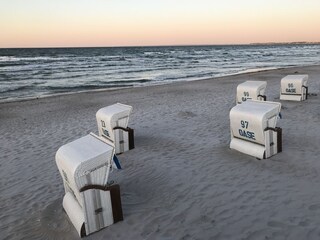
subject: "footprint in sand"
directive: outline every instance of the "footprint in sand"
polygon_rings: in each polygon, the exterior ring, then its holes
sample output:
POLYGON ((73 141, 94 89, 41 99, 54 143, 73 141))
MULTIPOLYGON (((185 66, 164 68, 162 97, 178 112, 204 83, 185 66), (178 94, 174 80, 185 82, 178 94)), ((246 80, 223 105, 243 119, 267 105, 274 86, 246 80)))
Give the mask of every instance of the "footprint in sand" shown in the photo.
POLYGON ((309 226, 309 221, 307 220, 305 221, 300 221, 298 225, 302 227, 306 227, 309 226))
POLYGON ((312 211, 319 210, 320 208, 320 203, 318 204, 311 205, 307 208, 312 211))
POLYGON ((281 222, 275 221, 270 221, 266 224, 270 227, 280 228, 284 228, 285 226, 285 224, 281 222))
POLYGON ((184 118, 188 118, 198 116, 194 113, 189 111, 181 111, 178 113, 178 117, 184 118))

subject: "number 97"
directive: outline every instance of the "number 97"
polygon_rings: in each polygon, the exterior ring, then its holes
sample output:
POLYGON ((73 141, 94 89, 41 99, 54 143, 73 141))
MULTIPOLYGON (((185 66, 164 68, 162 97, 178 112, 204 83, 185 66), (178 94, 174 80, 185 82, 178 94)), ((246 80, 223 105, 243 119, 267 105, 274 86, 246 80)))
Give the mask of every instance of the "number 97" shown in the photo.
POLYGON ((241 126, 242 128, 246 128, 247 130, 248 126, 248 121, 245 121, 241 120, 241 126))

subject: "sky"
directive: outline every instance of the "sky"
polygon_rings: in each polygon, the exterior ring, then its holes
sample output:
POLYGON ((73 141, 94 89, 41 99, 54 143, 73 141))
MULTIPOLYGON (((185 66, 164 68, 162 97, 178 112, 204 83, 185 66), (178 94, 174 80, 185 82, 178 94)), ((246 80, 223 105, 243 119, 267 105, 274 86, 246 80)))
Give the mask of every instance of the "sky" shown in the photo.
POLYGON ((0 0, 0 48, 15 47, 84 47, 107 46, 189 45, 224 44, 239 44, 277 42, 298 42, 302 41, 315 42, 320 42, 320 0, 168 0, 0 0))

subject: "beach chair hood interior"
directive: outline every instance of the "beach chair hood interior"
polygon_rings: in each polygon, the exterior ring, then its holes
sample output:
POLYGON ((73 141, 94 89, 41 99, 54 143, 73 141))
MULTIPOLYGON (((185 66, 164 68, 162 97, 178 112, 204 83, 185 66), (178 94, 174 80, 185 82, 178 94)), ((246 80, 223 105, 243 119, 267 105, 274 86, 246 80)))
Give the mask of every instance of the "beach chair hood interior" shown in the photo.
POLYGON ((247 81, 243 83, 242 83, 237 86, 237 93, 236 100, 237 104, 241 103, 247 100, 248 99, 255 100, 266 101, 265 91, 267 84, 267 82, 263 81, 247 81))
POLYGON ((280 103, 249 100, 237 105, 230 110, 230 119, 231 137, 230 148, 255 157, 261 159, 268 158, 282 150, 281 141, 281 128, 277 128, 276 125, 278 117, 281 107, 280 103))
POLYGON ((133 129, 128 127, 129 117, 132 111, 132 106, 127 105, 118 103, 100 109, 96 114, 97 121, 99 133, 100 137, 101 136, 109 143, 114 145, 116 154, 122 153, 131 149, 134 148, 134 142, 133 129))
POLYGON ((65 195, 63 199, 63 207, 74 226, 81 237, 92 233, 112 224, 122 219, 122 209, 115 210, 114 205, 119 205, 119 200, 121 209, 120 190, 117 185, 108 188, 107 184, 112 158, 114 154, 114 147, 106 143, 99 137, 93 134, 90 134, 60 147, 56 154, 56 163, 63 180, 65 191, 65 195), (115 194, 120 196, 112 197, 115 188, 116 190, 115 194), (116 216, 120 211, 121 216, 116 216))
POLYGON ((302 101, 307 99, 308 91, 308 85, 307 87, 308 81, 308 75, 289 75, 281 79, 281 87, 280 98, 281 100, 302 101))

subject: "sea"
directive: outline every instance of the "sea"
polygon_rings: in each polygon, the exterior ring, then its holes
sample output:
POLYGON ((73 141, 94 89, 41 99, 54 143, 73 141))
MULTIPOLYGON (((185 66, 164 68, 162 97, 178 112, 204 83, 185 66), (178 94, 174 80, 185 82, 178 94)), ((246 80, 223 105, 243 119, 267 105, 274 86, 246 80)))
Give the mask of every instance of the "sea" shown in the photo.
POLYGON ((202 79, 273 69, 320 64, 320 45, 314 44, 273 44, 259 45, 178 46, 140 47, 67 48, 35 48, 13 49, 0 49, 0 102, 41 97, 52 95, 106 89, 164 84, 180 81, 198 80, 202 79))

